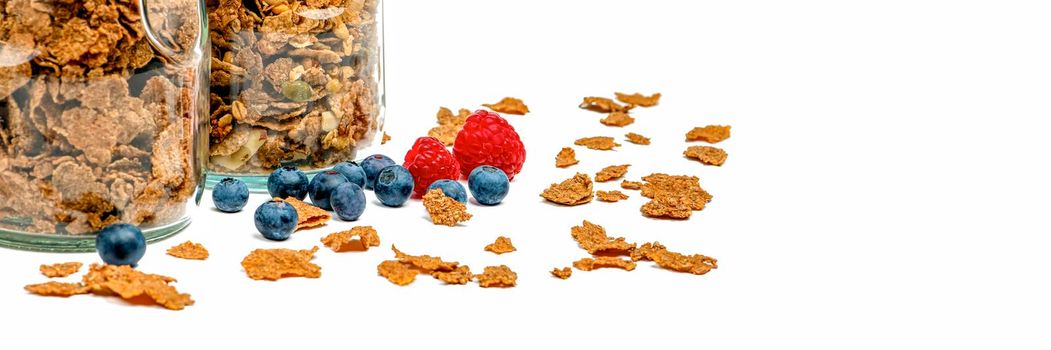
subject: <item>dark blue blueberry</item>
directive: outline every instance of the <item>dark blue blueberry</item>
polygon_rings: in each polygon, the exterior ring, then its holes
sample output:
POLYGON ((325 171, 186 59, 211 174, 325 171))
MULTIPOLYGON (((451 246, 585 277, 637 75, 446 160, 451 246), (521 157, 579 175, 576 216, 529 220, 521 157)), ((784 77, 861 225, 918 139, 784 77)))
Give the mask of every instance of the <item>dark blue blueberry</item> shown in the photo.
POLYGON ((259 232, 266 238, 271 240, 280 241, 287 240, 295 230, 298 222, 298 214, 293 206, 283 201, 271 200, 261 205, 255 212, 255 225, 259 232))
POLYGON ((500 203, 506 196, 509 190, 509 182, 508 177, 501 169, 491 166, 485 165, 476 168, 471 172, 468 178, 468 186, 473 196, 480 204, 487 205, 495 205, 500 203))
POLYGON ((309 195, 313 204, 324 210, 332 210, 330 199, 332 193, 338 185, 350 182, 348 179, 337 171, 330 170, 318 174, 311 180, 309 188, 309 195))
POLYGON ((137 227, 133 225, 120 223, 111 225, 104 228, 96 237, 96 248, 101 258, 106 264, 115 265, 124 265, 135 266, 140 259, 144 256, 146 248, 146 240, 141 230, 137 227))
POLYGON ((365 189, 374 189, 377 177, 380 171, 389 166, 395 165, 396 163, 388 157, 384 155, 376 154, 378 155, 372 155, 365 159, 360 163, 366 175, 366 182, 365 189))
POLYGON ((294 167, 287 166, 276 170, 269 176, 267 185, 270 196, 277 198, 285 198, 294 197, 302 201, 307 196, 309 182, 305 173, 294 167))
POLYGON ((444 179, 433 182, 429 187, 428 191, 438 188, 440 188, 446 196, 454 199, 462 203, 467 203, 467 193, 465 188, 458 182, 453 180, 444 179))
POLYGON ((242 180, 231 178, 225 178, 218 183, 213 187, 212 195, 213 203, 218 210, 229 213, 239 212, 244 208, 249 197, 249 191, 247 186, 242 180))
POLYGON ((383 169, 377 176, 375 187, 375 194, 382 204, 392 207, 398 207, 404 204, 413 192, 414 184, 413 178, 410 172, 402 166, 398 165, 392 165, 383 169))
POLYGON ((360 187, 364 188, 367 179, 366 174, 361 166, 354 162, 344 162, 336 165, 333 169, 346 177, 351 182, 356 184, 360 187))
POLYGON ((339 185, 332 193, 330 200, 332 206, 337 216, 346 221, 356 221, 364 212, 366 205, 366 200, 364 190, 354 182, 348 182, 339 185))

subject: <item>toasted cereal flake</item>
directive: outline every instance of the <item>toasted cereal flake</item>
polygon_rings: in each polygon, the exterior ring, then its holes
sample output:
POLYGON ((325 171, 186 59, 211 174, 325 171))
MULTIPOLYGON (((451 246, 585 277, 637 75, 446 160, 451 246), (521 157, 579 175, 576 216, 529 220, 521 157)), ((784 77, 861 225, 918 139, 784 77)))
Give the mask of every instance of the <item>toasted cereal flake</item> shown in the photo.
POLYGON ((328 221, 331 220, 331 215, 329 212, 318 207, 304 202, 294 197, 284 198, 283 200, 293 206, 297 212, 299 221, 296 227, 296 231, 319 227, 327 224, 328 221))
POLYGON ((580 163, 575 157, 575 150, 569 147, 564 147, 558 154, 555 159, 556 163, 556 167, 564 168, 580 163))
POLYGON ((441 271, 435 271, 431 273, 432 277, 433 277, 451 285, 464 285, 470 282, 473 277, 469 267, 465 265, 461 265, 452 271, 447 272, 441 271))
POLYGON ((25 291, 42 296, 65 297, 82 294, 86 294, 90 292, 91 288, 80 283, 67 283, 51 281, 45 283, 28 285, 24 287, 25 291))
POLYGON ((395 260, 389 260, 381 263, 377 268, 379 275, 386 278, 391 282, 397 285, 402 286, 408 285, 415 281, 415 277, 419 273, 418 270, 412 269, 411 265, 395 260))
POLYGON ((503 236, 499 236, 494 243, 487 245, 484 249, 487 251, 492 252, 499 255, 516 251, 516 249, 509 238, 503 236))
POLYGON ((644 107, 650 107, 654 106, 658 104, 661 97, 661 93, 655 93, 650 96, 645 96, 638 93, 630 94, 620 93, 615 93, 617 100, 630 105, 634 105, 644 107))
POLYGON ((623 177, 627 172, 630 165, 627 164, 623 165, 610 166, 606 167, 596 174, 595 181, 600 182, 605 182, 623 177))
POLYGON ((617 202, 621 200, 625 200, 629 198, 627 195, 619 191, 613 190, 615 191, 597 191, 596 196, 600 201, 607 202, 617 202))
POLYGON ((486 288, 496 287, 499 288, 505 288, 514 287, 516 284, 517 274, 504 264, 499 266, 490 266, 485 268, 483 273, 479 275, 475 275, 474 278, 478 280, 481 287, 486 288))
POLYGON ((601 123, 608 126, 619 127, 623 127, 634 123, 635 119, 628 114, 623 112, 612 112, 606 117, 600 120, 601 123))
POLYGON ((616 143, 612 137, 589 137, 587 138, 582 138, 575 141, 575 145, 584 146, 590 149, 595 150, 602 150, 606 151, 611 150, 616 147, 622 146, 618 143, 616 143))
POLYGON ((640 145, 650 145, 652 140, 642 135, 635 133, 629 133, 625 135, 628 142, 640 145))
POLYGON ((566 180, 558 184, 552 184, 549 188, 542 192, 541 197, 551 202, 569 206, 574 206, 589 203, 593 198, 593 184, 590 178, 587 174, 577 173, 574 177, 566 180))
POLYGON ((471 111, 464 109, 460 109, 458 113, 454 115, 452 111, 445 107, 441 107, 437 114, 438 126, 431 129, 427 135, 437 139, 447 146, 453 146, 457 135, 462 129, 467 117, 471 115, 471 111))
POLYGON ((385 131, 382 136, 381 143, 382 146, 391 140, 391 138, 385 131))
POLYGON ((445 262, 439 257, 434 257, 426 255, 418 256, 409 255, 402 252, 392 245, 392 249, 395 253, 396 258, 403 263, 407 264, 423 272, 428 273, 436 271, 449 272, 453 271, 459 266, 459 262, 445 262))
POLYGON ((50 265, 40 265, 39 269, 42 274, 50 278, 66 277, 78 272, 82 265, 80 262, 68 262, 66 263, 58 263, 50 265))
POLYGON ((572 276, 572 269, 568 267, 563 267, 565 268, 554 268, 551 272, 552 275, 563 280, 565 280, 572 276))
POLYGON ((634 106, 625 106, 621 105, 609 98, 597 97, 585 97, 579 107, 588 110, 601 113, 622 112, 626 112, 632 109, 634 106))
POLYGON ((140 300, 143 295, 159 305, 172 310, 180 310, 195 303, 189 294, 180 293, 169 283, 176 282, 174 278, 166 276, 143 273, 129 266, 121 266, 92 264, 88 272, 82 279, 82 283, 91 289, 91 294, 102 295, 117 295, 126 300, 140 300))
POLYGON ((516 98, 508 97, 495 104, 483 104, 483 106, 487 107, 497 112, 501 113, 517 115, 524 115, 530 112, 528 106, 526 106, 522 100, 516 98))
POLYGON ((713 144, 718 143, 731 137, 730 136, 731 126, 710 125, 703 127, 695 127, 686 134, 686 141, 701 141, 713 144))
POLYGON ((689 273, 697 275, 703 275, 718 267, 716 259, 699 254, 687 255, 669 251, 666 249, 657 249, 646 254, 646 260, 652 260, 659 266, 666 269, 679 272, 689 273))
POLYGON ((666 247, 658 242, 654 242, 650 243, 645 243, 637 248, 631 252, 631 257, 632 261, 651 260, 648 256, 662 250, 666 250, 666 247))
POLYGON ((275 281, 282 278, 291 277, 319 278, 321 274, 321 267, 310 262, 318 250, 316 246, 308 250, 274 249, 256 249, 243 259, 241 264, 249 278, 256 280, 266 280, 275 281))
POLYGON ((445 195, 441 189, 436 188, 427 192, 423 197, 423 203, 432 220, 435 225, 444 225, 453 227, 462 222, 470 220, 473 215, 466 212, 466 205, 445 195))
POLYGON ((684 156, 695 159, 706 165, 720 166, 724 164, 728 156, 727 152, 719 148, 708 146, 691 146, 684 152, 684 156))
POLYGON ((642 186, 642 195, 652 200, 642 206, 641 211, 646 217, 660 217, 676 219, 687 219, 691 216, 693 211, 703 210, 706 204, 711 201, 712 196, 700 187, 698 178, 693 176, 677 176, 658 173, 641 178, 647 183, 642 186))
POLYGON ((209 256, 208 250, 201 244, 188 241, 172 247, 167 250, 167 254, 171 256, 184 259, 199 260, 206 260, 209 256))
POLYGON ((638 182, 625 180, 621 182, 621 188, 628 190, 639 190, 642 188, 643 184, 642 182, 638 182))
POLYGON ((584 258, 573 263, 573 266, 582 271, 592 271, 601 268, 619 268, 627 271, 631 271, 635 269, 636 263, 630 260, 613 257, 599 257, 595 258, 584 258))
POLYGON ((322 238, 321 242, 336 252, 361 251, 366 251, 371 247, 375 247, 380 245, 380 239, 376 230, 371 226, 360 226, 350 229, 352 230, 333 233, 322 238))
POLYGON ((630 252, 635 249, 636 244, 627 242, 623 237, 613 238, 608 237, 604 228, 585 220, 581 226, 576 226, 571 229, 571 235, 585 251, 593 255, 600 256, 625 256, 630 255, 630 252))

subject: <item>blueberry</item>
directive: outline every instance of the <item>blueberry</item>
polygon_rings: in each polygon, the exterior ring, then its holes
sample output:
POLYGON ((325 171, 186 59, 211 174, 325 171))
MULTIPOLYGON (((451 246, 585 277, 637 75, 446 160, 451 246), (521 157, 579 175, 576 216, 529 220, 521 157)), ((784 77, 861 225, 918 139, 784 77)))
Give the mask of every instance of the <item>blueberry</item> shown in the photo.
POLYGON ((333 169, 346 177, 351 182, 356 184, 360 187, 364 188, 366 181, 366 174, 361 166, 354 162, 344 162, 336 165, 333 169))
POLYGON ((276 170, 269 176, 267 185, 270 196, 277 198, 285 198, 294 197, 302 201, 307 196, 309 182, 306 174, 294 167, 288 166, 276 170))
POLYGON ((298 215, 295 209, 289 204, 283 201, 271 200, 261 205, 255 212, 255 223, 256 227, 263 236, 268 239, 278 241, 287 240, 295 230, 298 222, 298 215))
POLYGON ((129 265, 134 267, 140 259, 144 256, 146 248, 146 240, 141 230, 137 227, 133 225, 120 223, 107 226, 96 236, 96 248, 101 258, 106 264, 115 265, 129 265))
POLYGON ((495 205, 500 203, 506 196, 509 190, 509 182, 508 177, 501 169, 491 166, 486 165, 475 168, 470 174, 468 178, 468 186, 473 196, 480 204, 487 205, 495 205))
POLYGON ((392 207, 398 207, 404 204, 412 193, 414 186, 413 178, 410 172, 402 166, 398 165, 392 165, 383 169, 377 176, 375 187, 375 194, 382 204, 392 207))
POLYGON ((330 199, 332 193, 338 185, 350 182, 348 179, 337 171, 330 170, 318 174, 314 176, 309 185, 309 195, 313 204, 324 210, 332 210, 330 199))
POLYGON ((442 190, 445 195, 462 203, 467 203, 467 194, 465 189, 459 182, 452 180, 444 179, 433 182, 429 187, 428 191, 438 188, 442 190))
POLYGON ((376 154, 378 155, 372 155, 365 159, 360 163, 366 176, 366 180, 365 189, 373 189, 375 185, 377 177, 380 171, 389 166, 395 165, 396 163, 388 157, 384 155, 376 154))
POLYGON ((242 180, 231 178, 224 178, 213 188, 212 195, 213 202, 216 208, 223 212, 232 213, 241 211, 245 206, 249 197, 249 191, 247 186, 242 180))
POLYGON ((364 190, 354 182, 348 182, 339 185, 331 194, 330 202, 337 216, 346 221, 356 221, 364 213, 366 201, 364 190))

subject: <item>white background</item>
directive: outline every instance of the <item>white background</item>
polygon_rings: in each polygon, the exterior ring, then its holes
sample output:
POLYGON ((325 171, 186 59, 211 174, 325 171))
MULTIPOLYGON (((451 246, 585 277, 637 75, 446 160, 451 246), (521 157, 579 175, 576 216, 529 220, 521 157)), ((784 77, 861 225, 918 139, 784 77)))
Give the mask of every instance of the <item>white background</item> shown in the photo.
POLYGON ((832 348, 1049 348, 1049 208, 1048 134, 1051 115, 1051 23, 1046 2, 1036 1, 478 1, 389 1, 386 7, 389 132, 395 140, 378 150, 399 160, 415 138, 431 127, 438 106, 473 108, 509 95, 525 99, 534 113, 509 117, 527 144, 529 158, 503 206, 469 208, 476 218, 458 228, 433 227, 418 201, 397 210, 370 205, 360 223, 377 227, 384 246, 366 253, 335 254, 323 247, 315 261, 324 268, 321 279, 248 280, 238 262, 254 248, 310 248, 325 234, 354 226, 337 222, 278 243, 262 240, 252 226, 251 212, 265 196, 254 196, 245 214, 225 215, 215 212, 207 195, 186 232, 149 247, 140 269, 179 278, 178 289, 192 294, 197 303, 181 312, 127 305, 116 299, 81 296, 66 299, 29 296, 21 286, 46 280, 36 271, 40 263, 99 260, 94 254, 60 255, 0 250, 0 330, 9 349, 66 344, 92 348, 213 346, 220 343, 273 348, 521 348, 543 345, 578 348, 832 348), (644 201, 633 191, 629 201, 560 208, 543 203, 537 194, 549 183, 619 163, 631 163, 631 180, 653 172, 697 175, 715 200, 685 223, 644 219, 637 210, 644 201), (718 257, 721 267, 705 276, 672 273, 643 264, 635 271, 576 272, 567 282, 549 277, 548 270, 586 256, 570 238, 569 228, 587 218, 632 241, 660 241, 678 251, 718 257), (402 289, 375 275, 376 264, 392 257, 390 243, 410 253, 439 255, 479 269, 505 263, 519 273, 519 287, 505 290, 443 285, 428 277, 402 289), (599 125, 600 115, 575 108, 584 95, 611 95, 615 91, 665 94, 660 106, 635 112, 638 122, 624 130, 599 125), (694 125, 733 124, 733 138, 719 145, 731 154, 724 168, 705 167, 681 157, 684 133, 694 125), (560 148, 583 136, 620 136, 631 130, 655 138, 651 147, 626 144, 615 153, 577 149, 580 166, 556 170, 552 159, 560 148), (213 256, 204 262, 173 259, 162 252, 186 239, 206 244, 213 256), (499 235, 510 236, 520 251, 497 257, 481 249, 499 235))

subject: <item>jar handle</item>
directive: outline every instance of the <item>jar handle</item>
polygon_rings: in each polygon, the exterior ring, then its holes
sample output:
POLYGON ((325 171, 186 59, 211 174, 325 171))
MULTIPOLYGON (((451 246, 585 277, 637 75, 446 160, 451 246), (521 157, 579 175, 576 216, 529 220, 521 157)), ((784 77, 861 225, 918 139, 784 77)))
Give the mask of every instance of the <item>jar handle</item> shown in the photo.
MULTIPOLYGON (((150 44, 160 55, 173 62, 179 62, 178 53, 168 45, 163 42, 153 30, 148 14, 149 0, 137 0, 137 4, 139 8, 140 20, 143 26, 146 37, 150 44)), ((196 53, 201 53, 203 50, 204 42, 206 35, 202 33, 207 33, 207 18, 204 0, 199 0, 197 7, 198 17, 197 15, 198 29, 192 50, 196 53)))

